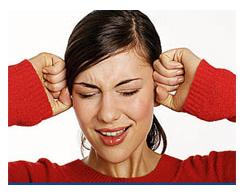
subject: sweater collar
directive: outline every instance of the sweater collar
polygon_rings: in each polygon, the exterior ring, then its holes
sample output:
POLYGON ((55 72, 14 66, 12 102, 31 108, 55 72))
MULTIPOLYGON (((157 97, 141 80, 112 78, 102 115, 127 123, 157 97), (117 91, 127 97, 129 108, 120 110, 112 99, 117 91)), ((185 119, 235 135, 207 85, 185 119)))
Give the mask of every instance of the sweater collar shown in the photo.
POLYGON ((87 165, 80 159, 78 159, 64 166, 68 167, 70 180, 72 180, 72 182, 101 183, 126 183, 141 182, 139 183, 146 182, 152 183, 161 182, 171 182, 172 178, 174 178, 175 175, 178 169, 181 160, 175 158, 165 154, 163 154, 160 159, 155 169, 146 175, 144 176, 129 178, 116 178, 111 176, 105 175, 95 170, 87 165))

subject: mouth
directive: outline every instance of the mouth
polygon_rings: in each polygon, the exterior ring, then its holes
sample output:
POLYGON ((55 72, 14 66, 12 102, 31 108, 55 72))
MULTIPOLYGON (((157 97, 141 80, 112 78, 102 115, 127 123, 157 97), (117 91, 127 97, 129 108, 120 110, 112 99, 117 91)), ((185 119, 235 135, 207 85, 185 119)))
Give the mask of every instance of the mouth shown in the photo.
POLYGON ((127 131, 130 126, 126 126, 128 127, 122 127, 111 129, 105 129, 107 128, 103 129, 100 129, 96 130, 96 132, 104 136, 110 136, 115 137, 120 135, 127 131))
POLYGON ((128 133, 128 129, 132 126, 131 125, 126 127, 122 127, 111 129, 106 129, 108 128, 102 129, 97 129, 96 131, 99 135, 103 143, 108 146, 114 146, 119 144, 122 143, 128 133))

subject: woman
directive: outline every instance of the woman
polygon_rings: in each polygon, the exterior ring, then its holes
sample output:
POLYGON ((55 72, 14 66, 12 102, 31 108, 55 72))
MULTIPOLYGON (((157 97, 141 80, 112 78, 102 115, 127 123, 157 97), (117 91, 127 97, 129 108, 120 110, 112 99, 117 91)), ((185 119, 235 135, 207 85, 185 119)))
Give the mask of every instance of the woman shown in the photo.
POLYGON ((82 160, 77 160, 62 166, 53 163, 46 159, 41 159, 35 163, 20 161, 9 163, 9 182, 16 182, 235 182, 235 152, 212 152, 207 156, 201 156, 191 157, 183 161, 164 154, 166 146, 166 137, 162 128, 153 114, 153 108, 160 104, 168 107, 176 111, 183 111, 208 121, 217 120, 226 118, 235 122, 235 75, 228 71, 214 68, 205 61, 200 59, 189 50, 184 48, 170 50, 161 54, 161 46, 159 37, 151 21, 142 13, 138 11, 94 11, 81 20, 74 29, 69 39, 65 57, 65 63, 58 57, 51 54, 43 53, 29 60, 25 60, 19 64, 9 68, 9 125, 33 125, 43 120, 66 110, 73 105, 78 121, 85 137, 91 144, 90 155, 82 160), (162 140, 162 154, 155 153, 162 140), (32 93, 32 99, 31 104, 29 97, 32 93), (24 102, 20 97, 25 97, 24 102))

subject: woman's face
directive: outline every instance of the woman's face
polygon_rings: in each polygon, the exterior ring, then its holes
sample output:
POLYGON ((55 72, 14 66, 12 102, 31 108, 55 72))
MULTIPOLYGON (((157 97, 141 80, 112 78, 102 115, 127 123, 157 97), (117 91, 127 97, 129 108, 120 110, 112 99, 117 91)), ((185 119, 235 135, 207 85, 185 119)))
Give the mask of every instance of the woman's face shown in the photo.
POLYGON ((102 158, 107 161, 115 163, 123 161, 129 157, 137 150, 146 146, 146 137, 152 125, 154 101, 154 85, 152 75, 153 70, 151 65, 132 50, 115 55, 105 60, 80 73, 73 82, 81 84, 74 84, 72 93, 73 101, 73 106, 81 128, 84 134, 97 154, 102 158))

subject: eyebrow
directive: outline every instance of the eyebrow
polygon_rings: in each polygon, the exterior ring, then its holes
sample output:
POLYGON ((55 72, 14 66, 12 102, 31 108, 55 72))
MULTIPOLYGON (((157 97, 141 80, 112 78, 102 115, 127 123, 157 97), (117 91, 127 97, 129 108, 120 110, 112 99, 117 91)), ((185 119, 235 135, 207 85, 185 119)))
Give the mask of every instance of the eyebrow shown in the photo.
MULTIPOLYGON (((100 88, 96 85, 84 82, 80 82, 76 83, 73 84, 76 84, 81 85, 85 87, 97 89, 98 89, 100 88)), ((134 79, 130 79, 124 80, 120 82, 116 85, 115 84, 115 88, 121 85, 123 85, 136 80, 142 80, 142 78, 132 78, 134 79)))

